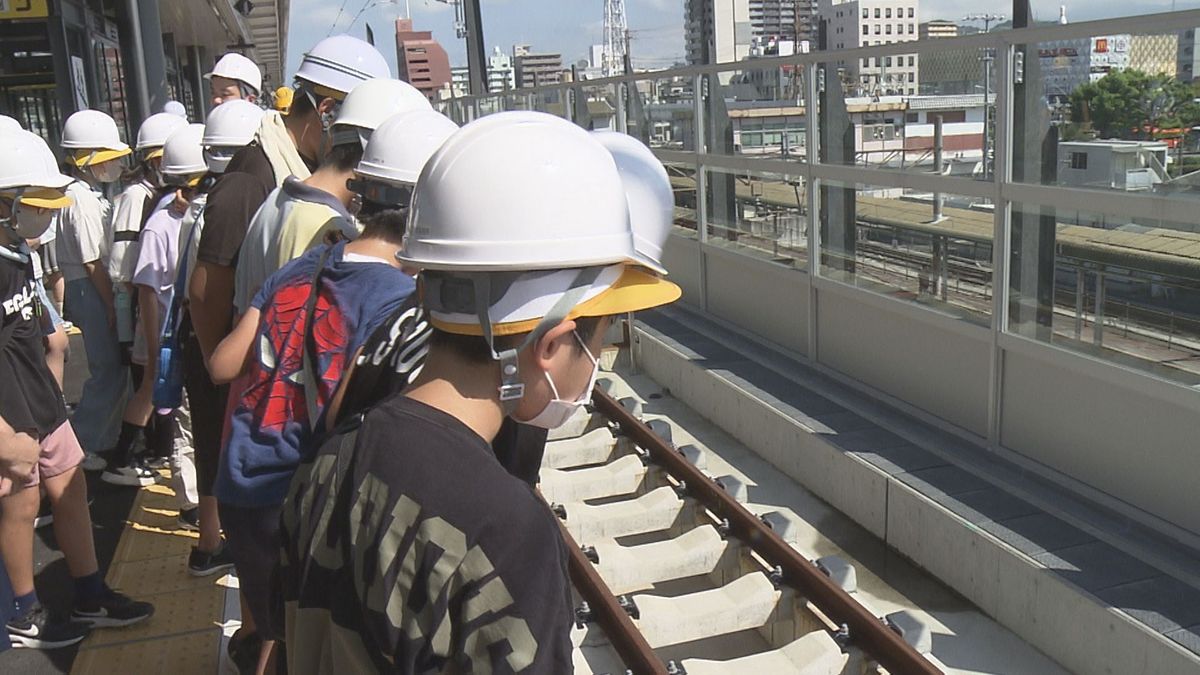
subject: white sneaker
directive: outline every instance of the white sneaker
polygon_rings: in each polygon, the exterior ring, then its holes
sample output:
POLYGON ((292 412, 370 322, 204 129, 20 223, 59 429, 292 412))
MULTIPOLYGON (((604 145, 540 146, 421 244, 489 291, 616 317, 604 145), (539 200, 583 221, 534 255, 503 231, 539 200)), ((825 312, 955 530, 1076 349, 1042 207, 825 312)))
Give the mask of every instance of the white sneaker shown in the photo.
POLYGON ((107 466, 107 461, 96 453, 88 452, 79 465, 83 470, 92 472, 104 470, 107 466))
POLYGON ((156 475, 154 471, 143 465, 136 462, 128 466, 120 467, 110 467, 101 476, 101 480, 108 483, 117 485, 141 487, 152 485, 156 482, 156 475))

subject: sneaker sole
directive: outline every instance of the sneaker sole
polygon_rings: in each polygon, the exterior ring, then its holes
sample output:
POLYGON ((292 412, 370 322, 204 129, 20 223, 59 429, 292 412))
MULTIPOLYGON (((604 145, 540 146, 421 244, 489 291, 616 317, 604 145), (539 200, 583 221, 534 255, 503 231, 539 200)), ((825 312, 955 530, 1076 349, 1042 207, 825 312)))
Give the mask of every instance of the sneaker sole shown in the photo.
POLYGON ((49 641, 38 638, 11 633, 7 634, 13 648, 24 648, 42 650, 48 650, 61 648, 73 645, 83 641, 86 637, 86 635, 64 640, 54 641, 49 641))
POLYGON ((88 617, 73 613, 71 616, 71 620, 91 626, 93 628, 109 628, 124 627, 136 624, 151 617, 151 614, 129 619, 117 619, 110 617, 88 617))
POLYGON ((224 564, 208 568, 198 569, 190 567, 187 568, 189 575, 197 578, 210 576, 234 568, 233 562, 224 564))
POLYGON ((152 478, 142 479, 132 479, 113 477, 106 473, 101 476, 102 481, 110 484, 128 487, 146 487, 155 484, 156 480, 152 478))

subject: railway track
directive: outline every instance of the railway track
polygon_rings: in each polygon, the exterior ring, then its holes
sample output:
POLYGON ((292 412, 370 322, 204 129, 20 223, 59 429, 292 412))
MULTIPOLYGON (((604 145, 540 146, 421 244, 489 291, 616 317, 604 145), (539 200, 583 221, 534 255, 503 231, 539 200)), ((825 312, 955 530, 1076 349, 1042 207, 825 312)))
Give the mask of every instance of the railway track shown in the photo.
POLYGON ((540 489, 561 520, 563 535, 571 552, 570 571, 576 594, 575 667, 579 673, 647 673, 704 675, 727 673, 815 674, 868 673, 939 673, 939 668, 921 653, 929 650, 929 631, 905 611, 880 618, 857 598, 854 565, 835 556, 810 561, 788 542, 797 529, 788 514, 747 508, 748 486, 734 476, 709 476, 707 451, 694 445, 675 446, 672 419, 642 419, 642 405, 618 376, 607 372, 594 393, 592 411, 575 417, 551 435, 543 463, 540 489))

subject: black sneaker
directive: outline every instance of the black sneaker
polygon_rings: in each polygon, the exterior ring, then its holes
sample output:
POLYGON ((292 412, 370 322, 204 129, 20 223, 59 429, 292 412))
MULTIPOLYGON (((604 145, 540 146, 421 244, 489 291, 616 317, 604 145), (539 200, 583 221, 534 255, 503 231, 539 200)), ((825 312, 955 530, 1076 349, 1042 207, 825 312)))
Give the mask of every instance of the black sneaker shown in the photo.
POLYGON ((234 567, 234 562, 226 544, 222 542, 221 548, 214 552, 204 552, 193 546, 189 556, 188 571, 191 576, 198 577, 205 577, 234 567))
POLYGON ((102 473, 101 478, 104 482, 116 485, 139 487, 153 485, 156 481, 157 473, 136 460, 126 466, 111 466, 102 473))
POLYGON ((199 511, 198 507, 181 510, 177 520, 178 526, 182 529, 192 531, 199 531, 199 511))
POLYGON ((99 600, 89 604, 77 603, 70 617, 74 620, 85 623, 93 627, 118 627, 132 625, 148 618, 154 614, 154 607, 149 603, 134 600, 112 589, 107 589, 99 600))
POLYGON ((255 673, 262 644, 262 640, 257 632, 250 632, 243 628, 239 628, 229 640, 227 647, 227 654, 239 674, 246 673, 255 673))
POLYGON ((90 629, 88 625, 76 621, 52 622, 46 609, 38 603, 23 616, 14 618, 6 624, 8 635, 13 647, 39 649, 54 649, 69 646, 82 641, 87 635, 90 629))

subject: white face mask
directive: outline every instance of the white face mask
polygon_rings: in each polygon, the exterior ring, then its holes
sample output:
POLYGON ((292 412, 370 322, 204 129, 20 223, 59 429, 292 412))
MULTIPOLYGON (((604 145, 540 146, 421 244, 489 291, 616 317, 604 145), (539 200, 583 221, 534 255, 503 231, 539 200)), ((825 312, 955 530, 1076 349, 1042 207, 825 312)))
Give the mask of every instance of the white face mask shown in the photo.
POLYGON ((37 239, 48 229, 53 219, 55 211, 48 209, 44 209, 29 207, 18 207, 12 222, 13 228, 17 235, 23 239, 37 239))
POLYGON ((591 353, 578 333, 573 331, 572 333, 579 342, 584 352, 593 364, 592 374, 586 387, 575 401, 566 401, 561 399, 556 386, 548 372, 543 373, 549 384, 554 396, 539 413, 529 420, 521 423, 545 429, 553 429, 562 425, 580 408, 590 403, 592 392, 598 378, 600 362, 591 353))
POLYGON ((92 176, 100 183, 109 183, 117 181, 120 177, 122 173, 122 167, 117 161, 109 161, 101 164, 89 167, 92 176))

